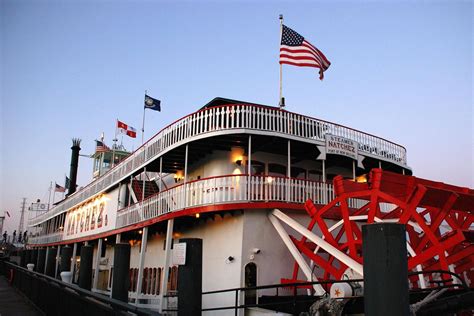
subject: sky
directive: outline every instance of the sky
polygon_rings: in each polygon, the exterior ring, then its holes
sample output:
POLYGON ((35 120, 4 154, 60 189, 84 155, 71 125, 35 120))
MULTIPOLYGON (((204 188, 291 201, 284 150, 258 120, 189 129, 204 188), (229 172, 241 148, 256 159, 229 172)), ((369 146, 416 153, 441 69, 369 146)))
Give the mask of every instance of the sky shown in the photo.
MULTIPOLYGON (((0 216, 7 210, 12 216, 6 218, 5 230, 18 229, 21 200, 25 196, 28 204, 38 199, 47 202, 50 182, 64 184, 65 175, 69 173, 71 138, 82 138, 81 154, 92 154, 102 132, 109 147, 114 136, 116 118, 140 130, 142 124, 144 92, 162 100, 162 112, 148 111, 146 115, 145 140, 167 125, 196 110, 217 96, 277 106, 279 89, 279 14, 283 14, 285 23, 322 51, 332 63, 321 83, 316 69, 283 65, 283 90, 288 110, 355 128, 406 146, 409 165, 416 176, 474 189, 473 66, 473 1, 171 1, 64 1, 0 0, 0 216)), ((83 186, 91 180, 92 159, 80 157, 78 185, 83 186)), ((124 137, 123 142, 128 149, 136 149, 142 143, 140 134, 135 140, 124 137)))

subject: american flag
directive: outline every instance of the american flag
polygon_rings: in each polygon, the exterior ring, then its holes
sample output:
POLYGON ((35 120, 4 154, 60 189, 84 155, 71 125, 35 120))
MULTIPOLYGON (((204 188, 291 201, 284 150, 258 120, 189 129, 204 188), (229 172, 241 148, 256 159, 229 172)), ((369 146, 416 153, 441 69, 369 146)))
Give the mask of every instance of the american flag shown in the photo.
POLYGON ((56 182, 55 184, 55 188, 54 192, 65 192, 66 189, 58 184, 56 182))
POLYGON ((328 69, 331 64, 320 50, 304 39, 305 38, 287 26, 283 25, 280 52, 280 64, 286 64, 303 67, 312 67, 319 68, 320 79, 324 79, 324 72, 328 69))
POLYGON ((106 146, 104 142, 97 140, 96 141, 96 150, 94 151, 99 152, 106 152, 110 151, 110 149, 107 145, 106 146))

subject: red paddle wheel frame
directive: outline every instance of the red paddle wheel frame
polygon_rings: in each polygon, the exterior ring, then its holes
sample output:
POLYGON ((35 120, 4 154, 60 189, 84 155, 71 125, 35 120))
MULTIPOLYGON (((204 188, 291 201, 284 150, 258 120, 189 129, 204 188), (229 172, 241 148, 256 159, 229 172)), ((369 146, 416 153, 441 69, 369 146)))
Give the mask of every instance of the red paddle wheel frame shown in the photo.
MULTIPOLYGON (((346 180, 339 176, 334 179, 335 198, 326 205, 318 207, 310 200, 305 203, 305 207, 311 219, 307 229, 320 236, 333 246, 359 263, 363 264, 362 251, 362 224, 387 221, 405 224, 407 232, 408 266, 409 271, 449 270, 463 276, 471 285, 474 280, 474 232, 473 228, 474 190, 385 171, 374 169, 370 172, 368 182, 362 183, 346 180)), ((298 239, 291 236, 292 241, 300 252, 314 263, 318 280, 342 279, 348 267, 333 256, 318 247, 304 236, 298 239)), ((410 278, 412 287, 428 287, 433 284, 415 275, 410 278)), ((292 279, 282 279, 282 283, 298 281, 299 264, 295 262, 292 279)), ((444 280, 450 279, 449 275, 443 275, 444 280)), ((431 274, 428 279, 433 280, 431 274)))

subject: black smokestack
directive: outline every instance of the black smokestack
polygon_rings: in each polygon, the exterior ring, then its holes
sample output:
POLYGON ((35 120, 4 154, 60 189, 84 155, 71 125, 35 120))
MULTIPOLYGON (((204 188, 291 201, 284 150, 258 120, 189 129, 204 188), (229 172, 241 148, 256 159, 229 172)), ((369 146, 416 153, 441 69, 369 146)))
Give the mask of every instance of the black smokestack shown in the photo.
POLYGON ((68 194, 66 195, 70 195, 76 191, 77 173, 78 169, 79 151, 81 150, 80 145, 81 140, 76 138, 72 138, 73 145, 71 148, 72 152, 71 157, 70 169, 70 173, 69 180, 70 178, 68 194))

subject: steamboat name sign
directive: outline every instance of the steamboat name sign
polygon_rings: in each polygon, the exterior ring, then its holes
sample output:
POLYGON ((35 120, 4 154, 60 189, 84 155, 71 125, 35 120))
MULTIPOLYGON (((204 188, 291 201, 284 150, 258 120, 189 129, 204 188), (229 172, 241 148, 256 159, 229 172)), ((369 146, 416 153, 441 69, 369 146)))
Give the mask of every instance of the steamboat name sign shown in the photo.
POLYGON ((364 156, 358 154, 359 143, 353 140, 343 137, 334 135, 326 134, 325 137, 325 146, 317 146, 320 153, 317 159, 320 160, 326 160, 326 154, 329 154, 345 156, 355 160, 359 168, 364 168, 362 161, 364 160, 364 156))
POLYGON ((326 135, 326 154, 333 154, 345 156, 349 157, 357 161, 358 153, 358 143, 352 140, 343 137, 331 135, 326 135))

